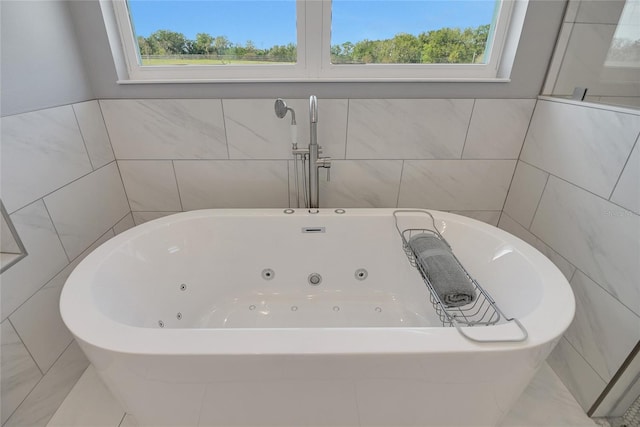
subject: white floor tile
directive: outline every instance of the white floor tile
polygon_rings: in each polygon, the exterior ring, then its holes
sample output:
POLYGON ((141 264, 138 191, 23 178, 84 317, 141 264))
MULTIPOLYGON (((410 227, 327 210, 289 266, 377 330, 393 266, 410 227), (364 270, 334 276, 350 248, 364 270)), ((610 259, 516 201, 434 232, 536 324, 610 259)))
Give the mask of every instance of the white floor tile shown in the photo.
POLYGON ((107 389, 97 375, 94 367, 90 365, 47 425, 49 427, 83 427, 87 426, 98 427, 118 427, 123 419, 125 414, 124 410, 107 389))

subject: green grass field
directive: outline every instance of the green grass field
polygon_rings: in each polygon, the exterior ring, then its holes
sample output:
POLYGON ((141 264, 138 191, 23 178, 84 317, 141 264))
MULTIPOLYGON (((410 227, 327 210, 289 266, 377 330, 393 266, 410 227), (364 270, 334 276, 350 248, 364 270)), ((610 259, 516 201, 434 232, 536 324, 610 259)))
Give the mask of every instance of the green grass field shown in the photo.
POLYGON ((245 65, 268 64, 276 64, 280 65, 285 64, 294 64, 294 62, 284 62, 262 61, 255 60, 227 59, 187 59, 165 58, 151 58, 147 59, 143 58, 142 63, 143 66, 172 65, 245 65))

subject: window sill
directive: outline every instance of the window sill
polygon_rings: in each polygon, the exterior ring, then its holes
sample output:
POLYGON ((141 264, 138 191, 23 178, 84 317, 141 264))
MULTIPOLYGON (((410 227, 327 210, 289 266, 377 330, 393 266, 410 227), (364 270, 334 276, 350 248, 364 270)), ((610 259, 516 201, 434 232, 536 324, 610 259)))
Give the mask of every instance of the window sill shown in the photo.
POLYGON ((377 83, 375 82, 384 83, 507 83, 511 82, 511 78, 360 78, 349 78, 341 77, 339 78, 262 78, 258 79, 254 78, 214 79, 155 79, 141 80, 129 79, 116 81, 120 85, 170 84, 200 84, 229 83, 377 83))

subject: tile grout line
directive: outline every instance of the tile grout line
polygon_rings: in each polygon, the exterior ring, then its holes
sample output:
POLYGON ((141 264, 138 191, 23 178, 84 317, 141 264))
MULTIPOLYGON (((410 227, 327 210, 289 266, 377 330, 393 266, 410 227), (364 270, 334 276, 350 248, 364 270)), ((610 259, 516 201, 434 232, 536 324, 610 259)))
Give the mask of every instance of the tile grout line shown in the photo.
POLYGON ((25 349, 31 358, 41 375, 42 376, 46 375, 45 374, 45 373, 37 362, 31 351, 30 351, 28 347, 21 336, 18 330, 11 319, 9 315, 6 320, 13 329, 25 349))
POLYGON ((516 160, 516 166, 514 170, 510 184, 506 194, 502 209, 501 208, 500 215, 498 221, 499 225, 508 199, 509 193, 511 189, 519 161, 521 161, 522 153, 523 152, 527 137, 529 133, 538 104, 539 100, 535 98, 535 103, 528 122, 526 132, 525 130, 524 134, 521 147, 516 160))
POLYGON ((345 133, 345 142, 344 157, 345 161, 347 159, 348 145, 349 125, 349 120, 350 104, 350 100, 348 97, 347 102, 346 120, 345 133))
POLYGON ((613 196, 623 174, 627 166, 628 165, 634 150, 638 145, 638 140, 640 140, 640 132, 632 146, 628 156, 612 189, 607 200, 610 201, 613 196))
POLYGON ((542 171, 557 179, 562 181, 589 194, 598 198, 605 202, 610 203, 624 210, 630 214, 634 216, 640 216, 640 215, 629 209, 613 201, 606 199, 602 196, 597 194, 574 183, 568 180, 538 167, 527 162, 523 160, 519 160, 526 164, 542 171))
POLYGON ((90 155, 89 156, 89 151, 87 147, 86 141, 79 122, 76 111, 74 107, 75 104, 72 104, 71 107, 78 130, 83 143, 87 157, 87 158, 92 169, 94 171, 96 170, 95 165, 94 165, 90 155))
MULTIPOLYGON (((72 340, 65 348, 61 353, 56 359, 48 370, 42 375, 40 379, 29 392, 20 403, 7 419, 3 425, 6 425, 28 398, 37 388, 51 370, 63 355, 76 340, 72 340)), ((47 420, 47 424, 50 419, 47 420)), ((50 416, 52 416, 56 413, 55 413, 50 416)), ((37 367, 37 362, 36 365, 37 367)))
POLYGON ((469 133, 475 110, 477 98, 476 100, 474 97, 472 107, 468 122, 462 149, 460 153, 460 155, 459 159, 462 160, 464 159, 464 151, 466 147, 467 140, 469 136, 469 133))
POLYGON ((222 117, 223 124, 225 137, 225 144, 227 155, 227 159, 231 159, 230 157, 230 153, 228 137, 227 128, 226 123, 227 119, 225 114, 224 103, 222 98, 219 99, 220 102, 222 117))
POLYGON ((48 207, 44 198, 41 198, 42 202, 56 234, 63 250, 67 259, 68 262, 71 263, 71 259, 63 242, 61 236, 51 215, 48 207))
POLYGON ((110 149, 113 156, 114 160, 116 160, 115 150, 113 149, 113 145, 112 140, 107 123, 105 119, 103 110, 100 101, 96 99, 96 100, 100 113, 107 137, 109 144, 110 149))
POLYGON ((555 253, 570 264, 574 269, 571 279, 573 279, 575 274, 578 270, 586 277, 598 285, 602 290, 608 294, 623 306, 629 310, 638 317, 640 317, 640 313, 636 313, 636 311, 631 308, 617 297, 613 294, 598 281, 594 279, 581 268, 575 265, 573 261, 570 260, 564 255, 559 252, 553 247, 547 243, 532 231, 527 229, 521 224, 507 213, 504 213, 507 217, 520 226, 543 244, 549 248, 555 253))
POLYGON ((396 204, 396 209, 399 208, 399 204, 400 196, 402 185, 403 178, 405 165, 405 160, 402 160, 400 175, 400 179, 399 180, 397 193, 396 204))
POLYGON ((547 171, 547 176, 545 181, 545 185, 543 186, 543 190, 541 191, 540 196, 533 214, 529 223, 525 228, 529 231, 533 224, 536 216, 538 212, 540 205, 548 185, 550 179, 551 173, 550 175, 547 171))
POLYGON ((73 179, 60 187, 53 190, 41 196, 36 199, 25 204, 25 205, 21 206, 9 213, 10 216, 22 209, 40 200, 45 198, 70 185, 110 165, 112 163, 117 161, 115 159, 110 162, 102 166, 97 169, 90 171, 78 177, 73 179))
MULTIPOLYGON (((3 321, 8 319, 30 300, 38 292, 44 288, 57 276, 82 255, 87 249, 93 245, 102 238, 110 231, 114 228, 112 227, 102 234, 88 246, 77 256, 58 271, 41 286, 31 295, 23 302, 4 318, 3 321)), ((119 223, 126 215, 118 221, 119 223)), ((130 213, 126 214, 129 215, 130 213)))
POLYGON ((184 212, 184 206, 182 200, 179 183, 178 184, 177 174, 175 168, 175 161, 171 159, 171 163, 173 172, 174 180, 175 182, 179 200, 181 211, 184 212))

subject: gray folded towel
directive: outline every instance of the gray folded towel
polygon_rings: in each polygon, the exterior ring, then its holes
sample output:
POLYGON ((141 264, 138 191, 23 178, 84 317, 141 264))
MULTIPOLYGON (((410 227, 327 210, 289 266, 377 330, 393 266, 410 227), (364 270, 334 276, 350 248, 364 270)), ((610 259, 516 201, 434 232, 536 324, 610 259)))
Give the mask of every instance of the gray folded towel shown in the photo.
POLYGON ((476 296, 473 284, 454 257, 447 244, 437 237, 425 233, 421 233, 410 238, 408 244, 416 256, 416 262, 421 266, 439 297, 446 307, 459 307, 473 302, 476 296))

